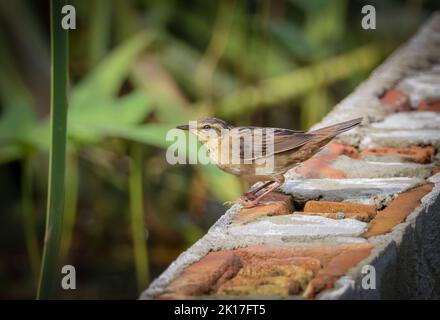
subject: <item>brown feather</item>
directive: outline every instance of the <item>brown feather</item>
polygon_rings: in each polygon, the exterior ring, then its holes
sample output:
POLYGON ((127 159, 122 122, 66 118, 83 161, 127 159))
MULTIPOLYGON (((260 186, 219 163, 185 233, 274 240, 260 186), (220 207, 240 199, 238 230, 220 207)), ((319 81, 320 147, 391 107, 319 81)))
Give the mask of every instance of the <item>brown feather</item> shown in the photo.
POLYGON ((297 148, 304 145, 312 139, 313 135, 299 131, 284 129, 280 129, 276 128, 272 129, 268 128, 248 127, 238 127, 231 130, 236 132, 240 138, 240 159, 246 161, 255 160, 259 158, 269 156, 297 148), (267 136, 273 134, 273 151, 270 147, 271 139, 267 136), (255 147, 261 145, 261 152, 256 152, 255 147), (257 143, 245 143, 247 141, 257 141, 257 143), (269 141, 269 145, 265 143, 269 141))

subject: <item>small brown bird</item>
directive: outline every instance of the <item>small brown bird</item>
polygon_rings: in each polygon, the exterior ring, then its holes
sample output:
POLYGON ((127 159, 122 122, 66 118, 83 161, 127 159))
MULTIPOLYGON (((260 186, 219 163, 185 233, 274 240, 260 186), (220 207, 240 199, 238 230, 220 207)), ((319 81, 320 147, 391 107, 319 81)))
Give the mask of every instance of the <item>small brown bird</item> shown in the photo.
POLYGON ((258 205, 263 198, 281 186, 284 182, 284 175, 287 171, 308 159, 319 151, 337 135, 353 128, 361 123, 362 117, 308 132, 296 131, 288 129, 255 127, 235 127, 220 119, 211 117, 198 120, 196 125, 185 125, 177 126, 177 129, 188 130, 197 136, 206 148, 211 161, 224 171, 241 177, 252 183, 260 181, 268 181, 255 189, 248 191, 240 197, 240 202, 247 208, 258 205), (257 193, 271 185, 271 187, 260 195, 257 193))

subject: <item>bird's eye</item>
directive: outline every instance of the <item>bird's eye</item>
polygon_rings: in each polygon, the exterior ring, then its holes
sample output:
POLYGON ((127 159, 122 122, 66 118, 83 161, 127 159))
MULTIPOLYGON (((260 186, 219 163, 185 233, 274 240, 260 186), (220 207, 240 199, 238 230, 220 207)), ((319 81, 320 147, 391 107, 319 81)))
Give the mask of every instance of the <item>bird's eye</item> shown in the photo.
POLYGON ((201 128, 207 130, 211 129, 211 126, 209 125, 205 125, 201 128))

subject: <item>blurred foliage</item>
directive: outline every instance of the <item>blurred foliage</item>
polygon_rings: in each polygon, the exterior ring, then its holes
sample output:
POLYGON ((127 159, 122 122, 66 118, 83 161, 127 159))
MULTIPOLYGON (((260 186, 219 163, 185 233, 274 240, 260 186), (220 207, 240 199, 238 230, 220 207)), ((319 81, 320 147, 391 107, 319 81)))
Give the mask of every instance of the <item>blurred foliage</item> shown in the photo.
MULTIPOLYGON (((178 124, 206 115, 220 116, 234 123, 306 129, 321 119, 333 105, 352 91, 394 48, 411 35, 436 6, 436 1, 369 1, 377 10, 377 30, 364 31, 360 26, 362 1, 334 0, 209 1, 97 0, 71 0, 77 11, 77 30, 70 32, 70 80, 68 122, 68 156, 66 177, 65 224, 61 258, 63 262, 75 265, 81 280, 75 292, 57 292, 58 297, 79 298, 133 298, 137 297, 135 263, 132 235, 139 251, 141 240, 131 233, 129 218, 142 209, 152 278, 156 276, 183 250, 199 238, 224 210, 222 203, 235 198, 248 186, 210 165, 170 165, 165 161, 166 132, 178 124), (140 171, 133 164, 133 146, 139 146, 141 154, 140 171)), ((15 298, 32 298, 42 242, 47 184, 47 152, 49 140, 49 40, 48 1, 0 1, 0 175, 2 207, 0 241, 0 297, 15 298)), ((137 271, 143 261, 137 259, 137 271)))

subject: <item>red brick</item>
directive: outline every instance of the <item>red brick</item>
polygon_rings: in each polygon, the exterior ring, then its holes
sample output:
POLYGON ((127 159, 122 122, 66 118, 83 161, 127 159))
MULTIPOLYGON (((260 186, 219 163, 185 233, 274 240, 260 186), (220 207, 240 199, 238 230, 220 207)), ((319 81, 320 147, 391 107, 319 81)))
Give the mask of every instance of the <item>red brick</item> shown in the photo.
POLYGON ((347 249, 355 249, 369 247, 371 245, 364 243, 358 244, 347 244, 335 246, 328 246, 310 245, 302 247, 275 247, 265 244, 259 245, 255 245, 245 248, 235 250, 233 253, 240 257, 243 264, 253 263, 256 259, 265 260, 276 258, 281 259, 296 257, 312 257, 318 259, 322 266, 326 266, 331 260, 335 256, 347 249))
POLYGON ((333 142, 323 148, 320 152, 310 159, 304 162, 302 166, 296 169, 297 173, 302 175, 305 178, 323 178, 342 179, 346 178, 346 174, 343 171, 333 168, 328 162, 336 158, 341 155, 345 155, 351 158, 356 159, 360 158, 358 149, 354 147, 333 142))
POLYGON ((183 298, 187 296, 198 296, 210 293, 214 291, 225 282, 235 276, 242 266, 239 258, 231 251, 222 251, 220 252, 211 252, 199 261, 186 268, 181 275, 170 284, 167 288, 167 292, 158 297, 162 299, 172 299, 183 298))
POLYGON ((434 174, 440 173, 440 158, 436 163, 433 169, 432 170, 431 175, 436 175, 434 174))
POLYGON ((324 161, 318 158, 312 158, 304 162, 302 166, 296 169, 296 172, 301 175, 305 178, 312 179, 326 178, 337 179, 344 179, 348 176, 343 171, 336 169, 332 167, 324 161))
POLYGON ((371 253, 373 246, 370 244, 362 248, 347 249, 332 259, 328 265, 319 271, 315 278, 309 283, 305 292, 304 293, 304 297, 309 298, 313 298, 319 293, 325 290, 333 288, 335 282, 342 276, 346 274, 348 270, 354 267, 371 253))
POLYGON ((241 223, 246 223, 257 219, 265 216, 282 215, 291 213, 293 209, 292 204, 291 196, 286 195, 279 193, 275 192, 268 195, 263 201, 260 205, 250 208, 243 208, 234 218, 234 222, 241 223))
MULTIPOLYGON (((334 258, 346 251, 370 249, 372 244, 364 243, 360 244, 347 244, 329 247, 314 245, 306 245, 302 247, 275 247, 268 245, 255 245, 245 248, 210 253, 202 259, 186 268, 181 275, 168 286, 165 293, 157 297, 161 299, 180 299, 212 294, 245 295, 255 296, 262 295, 278 295, 283 296, 288 295, 301 294, 313 278, 321 273, 322 269, 333 263, 335 266, 334 258)), ((333 272, 335 280, 340 273, 333 272)))
POLYGON ((259 296, 257 295, 283 296, 299 294, 304 291, 309 282, 320 268, 318 260, 311 258, 291 258, 287 259, 271 259, 257 263, 247 264, 238 272, 237 276, 223 284, 217 292, 217 294, 259 296), (309 263, 316 264, 318 269, 314 270, 308 269, 297 265, 297 259, 302 260, 313 260, 309 263))
POLYGON ((373 148, 367 148, 362 151, 362 154, 367 155, 395 155, 406 158, 411 161, 419 163, 424 164, 430 163, 432 157, 435 153, 435 149, 431 146, 427 146, 425 147, 418 147, 396 148, 381 147, 373 148))
POLYGON ((404 221, 411 212, 420 205, 420 200, 433 189, 433 184, 425 184, 415 188, 401 194, 395 199, 383 210, 379 212, 375 218, 370 223, 370 228, 362 236, 366 238, 383 234, 390 232, 392 228, 404 221))
POLYGON ((354 159, 358 159, 360 158, 358 149, 354 147, 347 145, 346 145, 333 142, 325 146, 315 157, 316 158, 327 161, 332 160, 336 158, 340 155, 345 155, 349 157, 354 159))
POLYGON ((325 216, 331 218, 335 219, 338 212, 344 213, 346 218, 355 218, 364 221, 368 221, 375 217, 376 213, 376 207, 373 205, 358 204, 354 203, 342 202, 318 201, 311 200, 306 203, 304 209, 304 214, 316 214, 325 216))
POLYGON ((386 92, 385 93, 380 99, 383 104, 387 106, 391 107, 392 111, 395 112, 411 111, 411 108, 409 96, 405 93, 399 90, 395 89, 391 89, 386 92))
POLYGON ((421 100, 418 105, 417 109, 420 111, 425 111, 440 112, 440 99, 438 98, 434 99, 429 99, 421 100))

